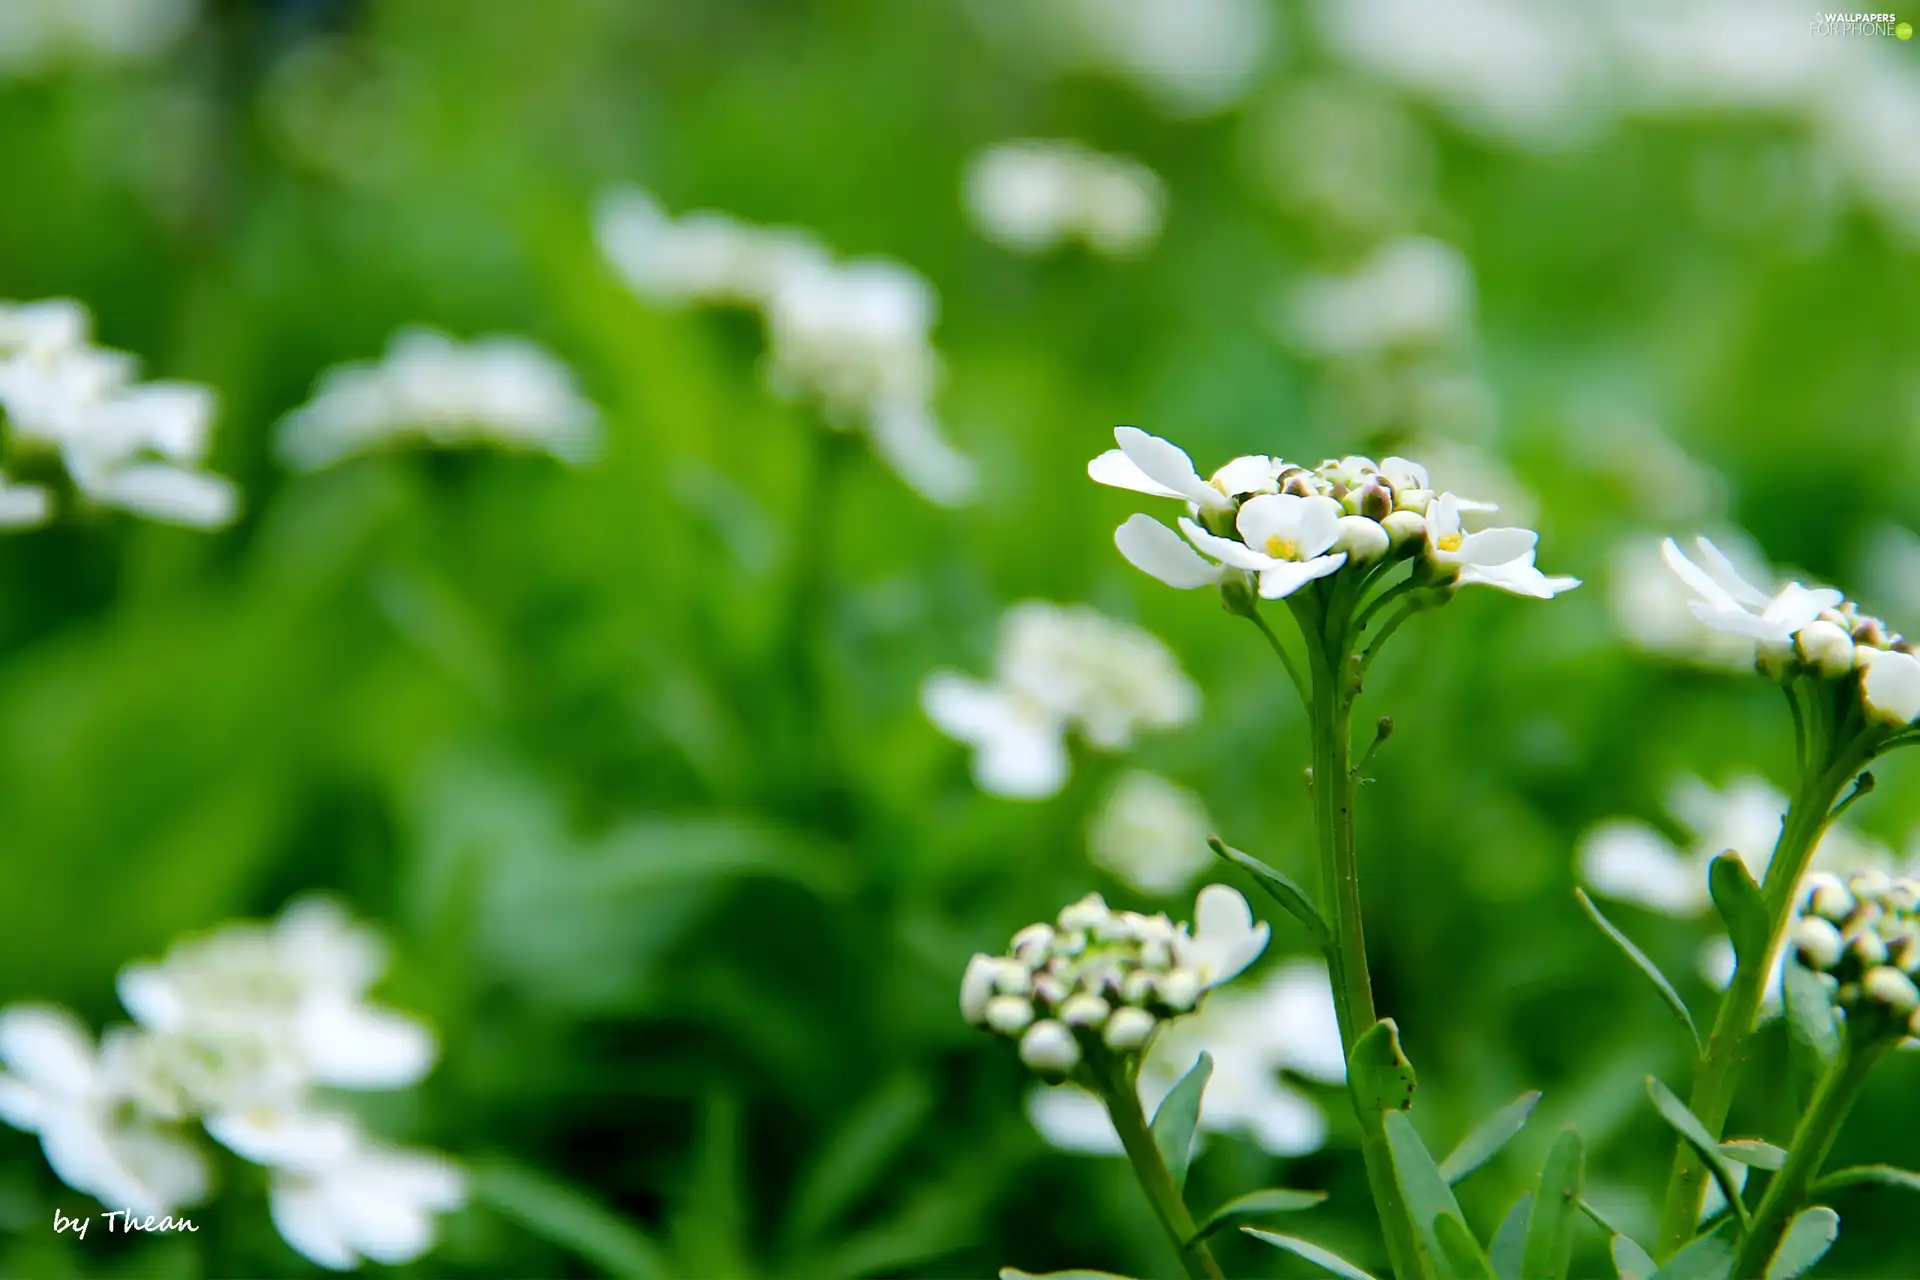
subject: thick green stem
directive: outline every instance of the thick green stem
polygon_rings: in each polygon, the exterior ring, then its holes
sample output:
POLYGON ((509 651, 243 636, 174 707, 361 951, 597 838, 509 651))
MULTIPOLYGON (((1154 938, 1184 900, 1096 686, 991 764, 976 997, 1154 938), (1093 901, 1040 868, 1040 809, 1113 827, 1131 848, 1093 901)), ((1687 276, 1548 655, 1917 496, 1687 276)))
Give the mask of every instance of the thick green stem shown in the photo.
POLYGON ((1196 1239, 1198 1229, 1159 1151, 1138 1100, 1137 1088, 1129 1070, 1116 1063, 1110 1076, 1098 1081, 1101 1095, 1138 1180, 1158 1220, 1177 1253, 1189 1280, 1223 1280, 1223 1274, 1204 1241, 1196 1239))
POLYGON ((1876 1060, 1893 1041, 1887 1038, 1871 1044, 1857 1044, 1855 1035, 1844 1036, 1841 1049, 1822 1078, 1791 1140, 1785 1164, 1771 1181, 1753 1217, 1751 1230, 1743 1243, 1731 1274, 1735 1276, 1760 1275, 1782 1231, 1808 1199, 1808 1188, 1819 1173, 1876 1060))

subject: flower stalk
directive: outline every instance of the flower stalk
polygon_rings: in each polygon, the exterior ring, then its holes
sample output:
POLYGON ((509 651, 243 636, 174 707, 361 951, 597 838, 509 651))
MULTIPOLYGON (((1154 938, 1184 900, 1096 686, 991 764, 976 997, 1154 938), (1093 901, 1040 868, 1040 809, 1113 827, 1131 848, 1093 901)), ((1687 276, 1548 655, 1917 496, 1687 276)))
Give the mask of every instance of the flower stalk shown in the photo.
POLYGON ((1138 1097, 1135 1075, 1138 1065, 1115 1056, 1108 1071, 1099 1075, 1094 1081, 1137 1178, 1161 1226, 1179 1258, 1189 1280, 1224 1280, 1224 1275, 1203 1239, 1198 1239, 1198 1229, 1158 1149, 1138 1097))

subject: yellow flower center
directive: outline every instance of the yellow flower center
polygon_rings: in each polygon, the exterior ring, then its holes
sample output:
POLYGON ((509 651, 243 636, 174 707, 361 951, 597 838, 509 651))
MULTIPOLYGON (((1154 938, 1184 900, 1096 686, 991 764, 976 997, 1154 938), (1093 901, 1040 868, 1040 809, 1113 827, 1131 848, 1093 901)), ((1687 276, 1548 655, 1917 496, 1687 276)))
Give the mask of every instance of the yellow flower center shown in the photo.
POLYGON ((1294 540, 1278 534, 1269 536, 1264 545, 1266 553, 1275 559, 1292 560, 1297 559, 1299 554, 1298 544, 1294 540))
POLYGON ((1463 533, 1455 531, 1440 538, 1437 543, 1438 549, 1445 552, 1455 552, 1459 550, 1463 541, 1463 533))

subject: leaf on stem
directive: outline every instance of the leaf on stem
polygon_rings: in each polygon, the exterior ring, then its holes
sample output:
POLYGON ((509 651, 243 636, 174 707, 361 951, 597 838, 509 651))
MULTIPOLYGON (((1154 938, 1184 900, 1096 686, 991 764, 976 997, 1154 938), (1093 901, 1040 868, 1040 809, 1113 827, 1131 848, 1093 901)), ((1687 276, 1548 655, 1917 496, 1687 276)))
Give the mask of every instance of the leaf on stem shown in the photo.
POLYGON ((1327 1193, 1323 1191, 1271 1188, 1251 1192, 1228 1201, 1215 1210, 1197 1229, 1194 1240, 1200 1240, 1226 1227, 1239 1225, 1243 1220, 1277 1213, 1294 1212, 1311 1208, 1325 1201, 1327 1193))
POLYGON ((1652 1280, 1728 1280, 1735 1258, 1735 1250, 1717 1228, 1696 1238, 1676 1253, 1653 1274, 1652 1280))
POLYGON ((1784 1165, 1788 1153, 1777 1146, 1758 1139, 1736 1139, 1720 1142, 1720 1150, 1727 1158, 1747 1166, 1773 1172, 1779 1171, 1784 1165))
POLYGON ((1490 1261, 1470 1232, 1460 1220, 1444 1214, 1435 1217, 1430 1226, 1448 1266, 1456 1280, 1499 1280, 1490 1261))
POLYGON ((1458 1220, 1463 1229, 1466 1224, 1456 1199, 1410 1119, 1403 1111, 1389 1110, 1384 1113, 1383 1122, 1396 1176, 1409 1212, 1420 1234, 1422 1248, 1435 1260, 1446 1257, 1432 1226, 1435 1217, 1447 1216, 1458 1220))
POLYGON ((1626 1234, 1587 1199, 1582 1198, 1577 1206, 1600 1230, 1610 1236, 1626 1234))
POLYGON ((1821 1064, 1830 1063, 1840 1049, 1841 1037, 1831 997, 1817 975, 1790 958, 1783 968, 1784 1000, 1789 1030, 1793 1041, 1811 1052, 1821 1064))
POLYGON ((1578 1219, 1584 1176, 1584 1148, 1578 1133, 1568 1130, 1556 1141, 1542 1170, 1534 1199, 1522 1257, 1521 1280, 1567 1280, 1573 1245, 1573 1231, 1578 1219))
POLYGON ((1246 871, 1261 888, 1307 929, 1322 950, 1331 949, 1334 938, 1333 932, 1305 890, 1289 877, 1250 855, 1226 845, 1218 836, 1210 836, 1208 842, 1215 854, 1246 871))
POLYGON ((1456 1185, 1488 1162, 1522 1129, 1542 1095, 1539 1091, 1528 1091, 1495 1113, 1470 1132, 1440 1163, 1440 1172, 1449 1184, 1456 1185))
POLYGON ((1397 1024, 1391 1019, 1382 1019, 1369 1028, 1355 1043, 1348 1059, 1348 1081, 1356 1106, 1363 1111, 1401 1111, 1409 1108, 1417 1085, 1414 1069, 1402 1050, 1397 1036, 1397 1024))
POLYGON ((1343 1280, 1377 1280, 1374 1276, 1326 1249, 1307 1241, 1250 1227, 1241 1227, 1242 1232, 1271 1246, 1292 1254, 1343 1280))
POLYGON ((1526 1236, 1531 1218, 1532 1193, 1525 1193, 1514 1205, 1495 1232, 1489 1251, 1493 1267, 1502 1280, 1519 1280, 1526 1236))
POLYGON ((1649 1075, 1647 1082, 1649 1094, 1660 1114, 1701 1157, 1721 1190, 1744 1236, 1749 1224, 1749 1216, 1741 1198, 1741 1185, 1715 1139, 1681 1099, 1656 1078, 1649 1075))
POLYGON ((1744 965, 1761 964, 1771 933, 1771 917, 1760 891, 1744 861, 1730 850, 1715 857, 1709 866, 1709 889, 1713 901, 1727 927, 1738 963, 1744 965))
POLYGON ((1155 1112, 1150 1128, 1155 1144, 1176 1188, 1183 1190, 1191 1157, 1193 1134, 1198 1122, 1204 1090, 1212 1072, 1213 1059, 1203 1051, 1194 1064, 1169 1093, 1155 1112))
POLYGON ((1894 1187, 1920 1193, 1920 1174, 1890 1165, 1877 1164, 1845 1168, 1820 1178, 1813 1184, 1812 1191, 1817 1195, 1842 1188, 1861 1185, 1894 1187))
POLYGON ((1839 1235, 1839 1216, 1832 1208, 1816 1206, 1804 1210, 1794 1218, 1786 1230, 1767 1265, 1764 1280, 1797 1280, 1825 1256, 1839 1235))
POLYGON ((1606 918, 1583 890, 1576 889, 1575 893, 1582 906, 1595 923, 1650 980, 1671 1009, 1691 1034, 1697 1052, 1703 1052, 1703 1046, 1697 1026, 1689 1010, 1675 989, 1651 959, 1606 918))
POLYGON ((1619 1280, 1651 1280, 1657 1271, 1657 1264, 1650 1254, 1626 1235, 1614 1235, 1610 1243, 1610 1254, 1619 1280))

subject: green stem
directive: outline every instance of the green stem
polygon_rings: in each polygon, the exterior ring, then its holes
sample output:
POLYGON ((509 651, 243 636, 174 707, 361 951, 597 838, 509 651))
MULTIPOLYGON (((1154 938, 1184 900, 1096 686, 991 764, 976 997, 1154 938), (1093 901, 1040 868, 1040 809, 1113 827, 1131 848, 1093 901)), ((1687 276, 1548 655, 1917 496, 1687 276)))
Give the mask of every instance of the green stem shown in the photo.
MULTIPOLYGON (((1762 885, 1762 895, 1769 912, 1770 930, 1763 954, 1740 962, 1722 1001, 1695 1076, 1689 1107, 1711 1134, 1720 1137, 1734 1098, 1741 1072, 1753 1054, 1753 1032, 1770 974, 1790 923, 1798 887, 1840 791, 1873 754, 1872 735, 1864 735, 1842 750, 1825 772, 1806 778, 1784 821, 1762 885)), ((1655 1252, 1668 1257, 1695 1234, 1706 1173, 1704 1164, 1690 1145, 1680 1142, 1672 1165, 1655 1252)))
POLYGON ((1297 692, 1304 703, 1310 698, 1307 687, 1294 662, 1283 643, 1255 607, 1245 614, 1259 629, 1283 664, 1297 692))
POLYGON ((1189 1280, 1224 1280, 1223 1274, 1204 1241, 1196 1238, 1198 1229, 1158 1149, 1139 1101, 1133 1073, 1116 1061, 1109 1076, 1098 1078, 1098 1088, 1139 1182, 1159 1222, 1178 1255, 1189 1280))
POLYGON ((1760 1275, 1782 1231, 1806 1201, 1809 1186, 1822 1168, 1847 1114, 1851 1111, 1875 1062, 1894 1041, 1884 1038, 1868 1044, 1857 1044, 1854 1034, 1848 1034, 1817 1088, 1790 1142, 1786 1162, 1767 1187, 1731 1272, 1734 1276, 1760 1275))

